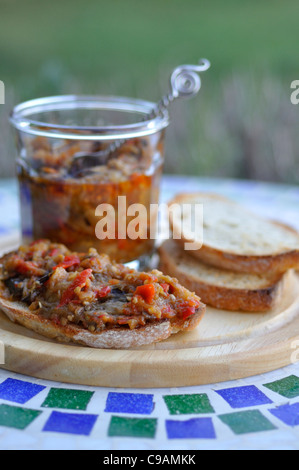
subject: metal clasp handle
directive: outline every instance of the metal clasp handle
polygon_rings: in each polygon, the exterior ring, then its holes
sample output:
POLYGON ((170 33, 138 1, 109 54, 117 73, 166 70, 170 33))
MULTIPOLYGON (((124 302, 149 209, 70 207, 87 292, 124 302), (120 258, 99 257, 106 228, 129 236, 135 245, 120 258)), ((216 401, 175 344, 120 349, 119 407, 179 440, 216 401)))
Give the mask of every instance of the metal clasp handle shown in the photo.
POLYGON ((207 59, 201 59, 197 65, 182 65, 176 68, 172 73, 170 79, 170 83, 171 91, 161 99, 152 112, 151 117, 158 115, 164 111, 168 107, 171 102, 180 97, 185 98, 193 97, 197 94, 201 87, 201 80, 198 74, 205 71, 209 69, 211 65, 207 59))
POLYGON ((182 97, 191 97, 197 94, 201 87, 201 80, 198 74, 209 69, 210 67, 210 62, 206 59, 201 59, 198 65, 183 65, 176 68, 173 72, 170 79, 170 83, 173 97, 175 98, 182 97))

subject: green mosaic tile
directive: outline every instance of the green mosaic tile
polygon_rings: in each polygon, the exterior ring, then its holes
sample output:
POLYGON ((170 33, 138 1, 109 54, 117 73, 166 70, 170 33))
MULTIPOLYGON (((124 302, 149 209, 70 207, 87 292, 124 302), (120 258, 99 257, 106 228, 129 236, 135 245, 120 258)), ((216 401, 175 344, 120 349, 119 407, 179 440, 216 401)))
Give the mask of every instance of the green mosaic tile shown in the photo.
POLYGON ((3 426, 14 428, 22 430, 24 429, 42 413, 41 411, 7 405, 1 403, 0 408, 0 425, 3 426))
POLYGON ((172 415, 185 414, 192 414, 213 413, 215 412, 209 401, 207 394, 186 394, 184 395, 167 395, 163 397, 170 414, 172 415))
POLYGON ((299 396, 299 378, 296 376, 292 375, 276 381, 270 383, 264 384, 265 387, 275 392, 284 397, 291 399, 299 396))
POLYGON ((248 410, 246 411, 238 412, 220 415, 218 416, 222 422, 229 426, 232 431, 237 435, 249 433, 255 433, 259 432, 273 430, 277 428, 258 410, 248 410))
POLYGON ((61 388, 51 388, 45 400, 42 405, 43 407, 54 408, 70 409, 79 410, 86 410, 88 404, 94 392, 87 391, 81 390, 65 389, 61 388))
POLYGON ((137 438, 154 438, 155 436, 157 425, 157 419, 153 418, 127 418, 112 416, 111 419, 108 431, 108 435, 111 436, 136 437, 137 438))

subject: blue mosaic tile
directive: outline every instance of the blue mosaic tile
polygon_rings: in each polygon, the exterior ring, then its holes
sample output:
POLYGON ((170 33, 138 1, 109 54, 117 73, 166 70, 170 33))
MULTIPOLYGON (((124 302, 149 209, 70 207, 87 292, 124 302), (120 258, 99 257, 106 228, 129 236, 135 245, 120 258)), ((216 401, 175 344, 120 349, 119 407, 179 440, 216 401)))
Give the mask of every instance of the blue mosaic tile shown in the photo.
POLYGON ((91 414, 67 413, 63 412, 53 411, 44 426, 43 431, 50 431, 54 432, 74 434, 79 435, 84 435, 88 436, 90 434, 98 416, 91 414))
POLYGON ((182 421, 176 420, 166 420, 166 429, 167 435, 169 439, 197 438, 198 439, 215 439, 216 436, 213 424, 211 418, 194 418, 187 420, 182 421))
POLYGON ((243 408, 253 406, 257 406, 265 404, 269 404, 274 403, 269 398, 254 385, 245 386, 229 388, 215 391, 233 408, 243 408))
POLYGON ((127 393, 110 392, 107 398, 105 411, 108 412, 140 414, 144 414, 147 415, 151 414, 154 408, 153 395, 151 394, 127 393))
POLYGON ((39 393, 47 387, 43 386, 29 382, 15 379, 9 378, 0 384, 0 398, 21 404, 24 404, 39 393))
POLYGON ((279 406, 273 409, 269 410, 271 414, 279 419, 284 423, 289 426, 295 427, 294 426, 299 426, 299 403, 294 403, 296 404, 288 404, 279 406))

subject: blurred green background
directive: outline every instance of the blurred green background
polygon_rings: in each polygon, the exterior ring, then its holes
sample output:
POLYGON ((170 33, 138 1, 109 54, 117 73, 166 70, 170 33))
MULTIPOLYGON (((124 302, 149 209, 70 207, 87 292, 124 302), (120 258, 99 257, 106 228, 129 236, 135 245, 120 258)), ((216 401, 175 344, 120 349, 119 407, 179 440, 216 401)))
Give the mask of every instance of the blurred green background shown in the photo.
POLYGON ((6 86, 6 104, 0 106, 0 173, 1 177, 14 175, 14 150, 8 118, 11 108, 20 101, 38 97, 64 93, 91 93, 129 96, 157 101, 168 89, 168 79, 173 68, 183 63, 196 63, 200 57, 207 57, 213 65, 202 77, 202 88, 198 96, 190 100, 175 102, 170 110, 172 121, 167 133, 166 161, 165 172, 205 176, 254 179, 295 183, 299 181, 299 143, 298 120, 299 107, 290 103, 290 83, 299 77, 299 55, 298 0, 108 0, 53 0, 49 1, 27 0, 0 0, 0 78, 6 86))

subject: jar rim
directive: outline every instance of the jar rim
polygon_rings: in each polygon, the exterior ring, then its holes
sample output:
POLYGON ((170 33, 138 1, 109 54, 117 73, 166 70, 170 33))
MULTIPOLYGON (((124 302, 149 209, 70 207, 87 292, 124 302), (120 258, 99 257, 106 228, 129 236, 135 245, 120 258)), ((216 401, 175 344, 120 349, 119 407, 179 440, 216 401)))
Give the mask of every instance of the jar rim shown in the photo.
POLYGON ((109 140, 139 137, 150 135, 162 130, 169 125, 169 115, 166 109, 152 119, 148 119, 148 115, 155 108, 156 104, 149 101, 133 98, 119 96, 85 95, 60 95, 34 99, 18 104, 12 111, 10 117, 10 122, 18 131, 33 135, 74 140, 109 140), (137 122, 128 124, 100 126, 84 126, 57 124, 40 121, 29 117, 39 112, 50 111, 72 110, 73 109, 87 109, 110 110, 128 112, 133 112, 141 115, 143 119, 137 122))

